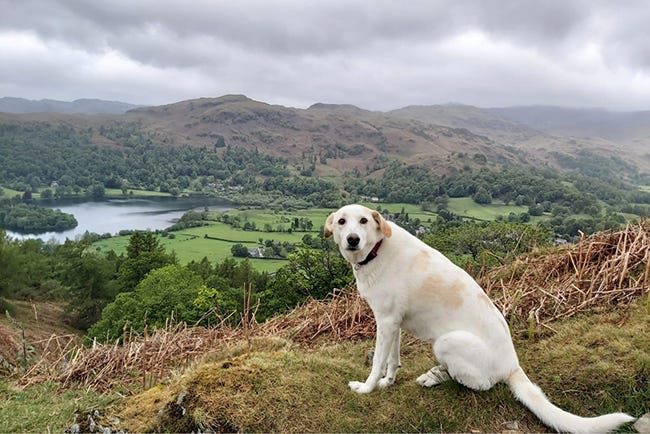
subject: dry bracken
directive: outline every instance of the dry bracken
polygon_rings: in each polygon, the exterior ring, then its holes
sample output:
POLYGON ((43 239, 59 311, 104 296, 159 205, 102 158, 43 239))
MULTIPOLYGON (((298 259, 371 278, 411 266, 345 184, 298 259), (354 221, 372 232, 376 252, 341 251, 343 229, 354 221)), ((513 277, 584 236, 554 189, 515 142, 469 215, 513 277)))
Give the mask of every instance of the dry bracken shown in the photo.
MULTIPOLYGON (((331 298, 324 301, 310 300, 287 314, 278 316, 263 324, 250 321, 233 328, 226 320, 214 328, 190 327, 184 324, 168 324, 165 328, 140 336, 124 336, 124 343, 95 344, 91 347, 72 347, 69 341, 63 346, 55 336, 48 342, 40 358, 19 381, 24 386, 50 380, 58 381, 65 386, 83 387, 106 391, 117 385, 131 384, 135 391, 141 383, 143 388, 170 375, 174 369, 219 347, 255 337, 274 336, 281 337, 307 348, 326 342, 356 341, 374 338, 375 328, 372 312, 353 287, 335 290, 331 298)), ((648 263, 650 259, 650 223, 644 221, 626 226, 625 230, 604 232, 581 238, 578 244, 557 248, 549 252, 524 256, 512 263, 489 271, 479 278, 479 282, 508 320, 515 335, 538 325, 550 330, 552 321, 590 310, 626 305, 648 293, 648 263)))

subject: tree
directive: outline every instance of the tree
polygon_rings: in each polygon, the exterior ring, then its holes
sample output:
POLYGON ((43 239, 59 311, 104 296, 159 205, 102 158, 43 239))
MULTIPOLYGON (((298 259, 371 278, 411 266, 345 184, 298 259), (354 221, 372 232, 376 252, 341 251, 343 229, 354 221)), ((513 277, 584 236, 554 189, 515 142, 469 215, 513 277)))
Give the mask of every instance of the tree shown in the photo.
POLYGON ((105 196, 105 187, 101 184, 93 184, 88 192, 88 194, 92 200, 99 201, 103 200, 105 196))
POLYGON ((66 286, 66 294, 65 298, 71 300, 65 311, 70 315, 72 325, 81 329, 86 329, 99 320, 103 308, 116 297, 118 287, 115 278, 117 266, 115 257, 100 255, 88 252, 90 241, 76 242, 67 241, 57 248, 58 276, 62 284, 66 286))
POLYGON ((485 187, 479 187, 476 191, 472 196, 472 199, 478 204, 490 204, 492 201, 492 197, 488 191, 485 187))
POLYGON ((528 213, 529 215, 534 216, 539 216, 543 215, 544 209, 542 205, 536 204, 538 205, 533 205, 529 206, 528 213))
POLYGON ((550 244, 551 234, 549 230, 541 226, 533 226, 520 223, 502 222, 490 222, 481 224, 473 223, 466 223, 447 227, 443 226, 433 230, 423 238, 425 242, 448 256, 454 261, 463 265, 481 266, 486 265, 498 265, 522 253, 529 251, 535 247, 550 244))
POLYGON ((120 291, 132 291, 144 277, 152 270, 168 265, 177 263, 174 254, 167 254, 164 247, 159 242, 155 234, 151 232, 136 232, 130 237, 127 249, 127 257, 120 267, 118 274, 118 280, 120 291))
POLYGON ((261 301, 258 320, 262 320, 278 312, 282 312, 292 308, 310 297, 318 299, 325 298, 335 288, 342 288, 352 282, 352 274, 349 265, 331 245, 327 249, 319 250, 300 248, 288 256, 288 264, 279 269, 263 291, 259 295, 261 301))
POLYGON ((0 227, 0 298, 9 295, 15 287, 16 270, 18 262, 17 254, 14 247, 10 242, 4 231, 0 227))
POLYGON ((41 199, 47 200, 52 199, 53 195, 53 193, 51 189, 44 189, 41 193, 41 199))
POLYGON ((179 265, 170 265, 151 271, 137 286, 133 292, 118 294, 114 302, 107 305, 102 312, 101 319, 88 330, 88 338, 115 340, 121 337, 125 326, 139 333, 144 331, 145 326, 151 329, 163 327, 168 319, 172 317, 178 321, 193 323, 200 319, 202 312, 196 309, 193 301, 198 297, 200 288, 205 290, 203 281, 198 275, 187 268, 179 265))
POLYGON ((238 244, 234 244, 231 248, 231 252, 233 256, 238 257, 249 257, 250 255, 248 250, 243 244, 237 243, 238 244))

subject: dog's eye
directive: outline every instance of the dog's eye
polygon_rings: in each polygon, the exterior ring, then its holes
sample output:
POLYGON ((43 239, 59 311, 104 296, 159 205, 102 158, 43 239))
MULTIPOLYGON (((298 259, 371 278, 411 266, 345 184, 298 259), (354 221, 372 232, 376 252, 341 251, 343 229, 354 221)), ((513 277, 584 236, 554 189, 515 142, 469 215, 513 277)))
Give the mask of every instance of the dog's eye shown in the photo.
POLYGON ((338 220, 338 224, 340 225, 344 225, 346 222, 347 221, 343 218, 341 218, 338 220))
POLYGON ((362 224, 366 224, 368 221, 368 219, 364 217, 360 219, 360 223, 362 224))

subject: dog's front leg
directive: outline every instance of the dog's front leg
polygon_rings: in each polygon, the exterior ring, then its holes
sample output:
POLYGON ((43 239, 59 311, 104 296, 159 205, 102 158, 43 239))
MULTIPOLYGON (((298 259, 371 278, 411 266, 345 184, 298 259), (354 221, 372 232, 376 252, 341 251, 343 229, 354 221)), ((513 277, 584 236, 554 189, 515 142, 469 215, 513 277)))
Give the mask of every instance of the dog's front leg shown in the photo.
POLYGON ((397 339, 394 340, 393 346, 390 351, 387 363, 387 368, 384 377, 380 379, 378 385, 381 389, 389 386, 393 384, 396 378, 397 372, 401 366, 400 359, 400 347, 401 333, 399 329, 397 339))
POLYGON ((376 388, 381 378, 386 374, 388 361, 392 351, 397 347, 397 351, 399 351, 399 346, 398 342, 399 336, 399 323, 391 319, 385 319, 381 321, 377 320, 377 334, 376 343, 371 372, 365 382, 353 381, 349 382, 349 387, 354 391, 361 394, 369 393, 376 388))

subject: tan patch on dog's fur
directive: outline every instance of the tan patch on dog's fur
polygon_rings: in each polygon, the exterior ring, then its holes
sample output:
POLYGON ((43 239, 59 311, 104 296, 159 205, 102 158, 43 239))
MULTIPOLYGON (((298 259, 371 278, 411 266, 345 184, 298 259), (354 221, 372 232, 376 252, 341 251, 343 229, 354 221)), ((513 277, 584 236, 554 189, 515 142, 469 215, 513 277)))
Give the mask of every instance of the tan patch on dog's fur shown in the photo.
POLYGON ((443 281, 439 277, 433 276, 428 276, 420 288, 418 292, 426 296, 435 299, 437 302, 450 309, 456 309, 463 305, 463 298, 461 294, 464 286, 459 280, 449 284, 443 281))
POLYGON ((429 252, 426 249, 420 250, 413 260, 408 270, 421 270, 426 269, 427 265, 429 264, 430 260, 429 252))
POLYGON ((484 303, 491 306, 492 304, 492 303, 489 297, 484 293, 479 293, 478 298, 484 303))

